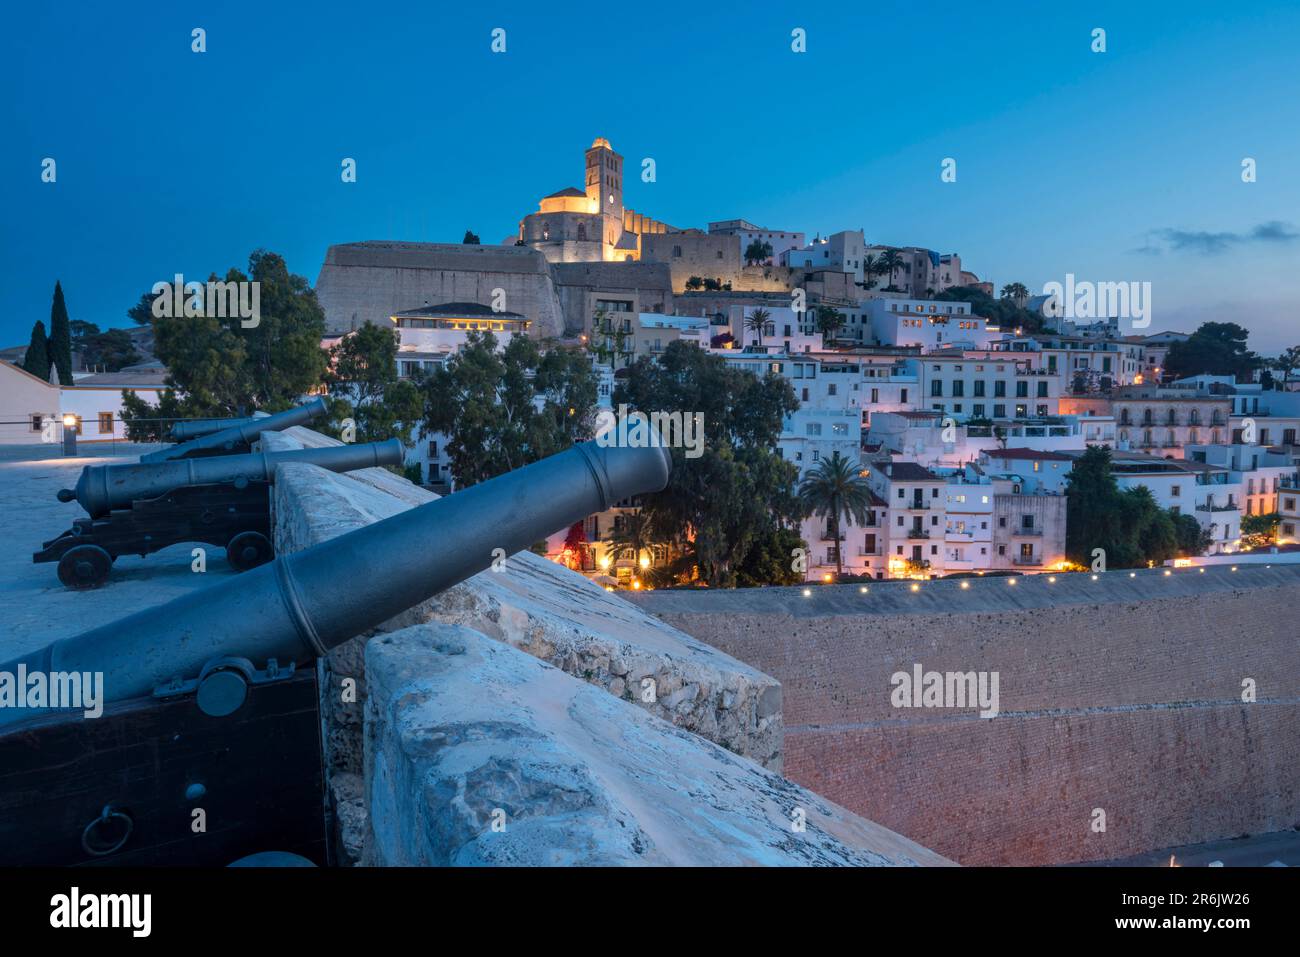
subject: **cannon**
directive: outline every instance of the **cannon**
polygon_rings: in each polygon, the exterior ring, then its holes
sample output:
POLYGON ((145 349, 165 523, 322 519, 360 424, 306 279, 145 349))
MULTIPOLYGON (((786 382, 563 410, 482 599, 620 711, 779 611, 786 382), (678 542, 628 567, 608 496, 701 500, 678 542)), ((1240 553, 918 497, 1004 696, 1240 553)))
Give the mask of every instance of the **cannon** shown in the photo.
POLYGON ((177 442, 183 442, 216 432, 233 428, 255 422, 259 416, 246 417, 187 420, 175 422, 170 429, 170 437, 177 442))
POLYGON ((140 463, 155 463, 179 459, 246 453, 263 432, 280 431, 293 426, 305 424, 327 414, 325 399, 318 398, 313 401, 273 415, 242 420, 237 420, 240 424, 208 433, 176 445, 142 455, 140 463))
POLYGON ((250 571, 0 664, 0 676, 44 675, 50 687, 68 675, 99 682, 102 715, 97 718, 66 697, 36 706, 0 708, 0 767, 6 768, 6 794, 0 794, 0 864, 160 863, 221 864, 271 846, 325 863, 324 793, 315 658, 530 545, 626 498, 659 490, 667 485, 671 459, 664 448, 608 448, 587 442, 525 467, 265 564, 250 571), (223 826, 195 841, 189 826, 197 806, 223 826), (151 774, 122 774, 125 767, 154 769, 151 774))
POLYGON ((106 581, 114 561, 122 554, 146 555, 181 541, 202 542, 225 548, 228 562, 238 571, 246 571, 273 558, 270 536, 270 488, 278 464, 307 463, 338 472, 383 465, 400 465, 405 455, 399 439, 369 444, 209 457, 145 464, 90 466, 83 469, 75 489, 62 489, 57 496, 63 502, 78 501, 90 517, 76 520, 70 530, 47 542, 33 556, 34 563, 57 562, 59 580, 74 589, 95 587, 106 581))

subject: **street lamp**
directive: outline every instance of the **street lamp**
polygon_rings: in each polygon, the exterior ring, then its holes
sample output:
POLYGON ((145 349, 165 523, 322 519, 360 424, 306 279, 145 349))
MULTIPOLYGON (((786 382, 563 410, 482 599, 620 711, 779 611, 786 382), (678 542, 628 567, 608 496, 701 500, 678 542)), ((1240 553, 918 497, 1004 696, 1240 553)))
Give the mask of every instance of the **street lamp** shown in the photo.
POLYGON ((77 453, 77 419, 75 415, 66 413, 63 417, 63 452, 65 456, 75 456, 77 453))

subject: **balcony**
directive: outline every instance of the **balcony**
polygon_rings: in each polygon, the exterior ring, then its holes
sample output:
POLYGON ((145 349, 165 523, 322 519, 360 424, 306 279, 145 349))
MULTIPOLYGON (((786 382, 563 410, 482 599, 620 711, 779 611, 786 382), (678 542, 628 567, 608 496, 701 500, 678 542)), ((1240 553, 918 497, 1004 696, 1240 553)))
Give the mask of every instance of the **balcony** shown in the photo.
POLYGON ((1013 563, 1017 566, 1042 566, 1043 560, 1041 556, 1034 555, 1028 556, 1018 555, 1013 558, 1013 563))
POLYGON ((864 547, 859 547, 856 554, 860 557, 883 557, 883 546, 877 545, 874 549, 869 550, 864 547))
POLYGON ((1028 526, 1023 526, 1013 529, 1013 536, 1034 536, 1041 537, 1043 533, 1041 528, 1037 528, 1028 526))
POLYGON ((921 500, 913 499, 912 501, 905 503, 902 507, 908 510, 928 510, 929 506, 928 502, 925 500, 921 500))
POLYGON ((929 530, 913 528, 908 530, 907 535, 907 539, 929 539, 930 537, 929 530))
POLYGON ((1239 512, 1240 508, 1239 503, 1232 502, 1227 504, 1219 505, 1211 503, 1199 504, 1195 506, 1195 510, 1201 512, 1239 512))

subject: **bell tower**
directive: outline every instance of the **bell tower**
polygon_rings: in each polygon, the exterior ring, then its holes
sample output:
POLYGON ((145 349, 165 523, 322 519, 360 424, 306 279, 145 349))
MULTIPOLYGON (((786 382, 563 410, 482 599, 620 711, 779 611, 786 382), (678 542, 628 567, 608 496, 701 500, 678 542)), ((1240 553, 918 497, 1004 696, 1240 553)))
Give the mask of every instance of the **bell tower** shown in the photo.
POLYGON ((623 233, 624 211, 622 181, 623 157, 614 151, 608 140, 598 136, 586 153, 586 172, 585 191, 592 205, 592 211, 602 216, 602 243, 605 248, 605 259, 614 259, 614 249, 623 233))

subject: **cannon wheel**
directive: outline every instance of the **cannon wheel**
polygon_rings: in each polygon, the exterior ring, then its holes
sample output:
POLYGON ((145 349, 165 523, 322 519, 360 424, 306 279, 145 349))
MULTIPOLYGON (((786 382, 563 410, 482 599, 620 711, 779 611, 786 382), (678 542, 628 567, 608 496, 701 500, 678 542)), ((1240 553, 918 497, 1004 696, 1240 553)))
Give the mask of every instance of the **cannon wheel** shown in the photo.
POLYGON ((254 531, 245 531, 234 536, 228 544, 226 552, 228 562, 236 571, 243 572, 270 561, 274 556, 274 549, 266 536, 254 531))
POLYGON ((113 557, 104 549, 94 544, 82 544, 69 549, 60 559, 57 566, 57 573, 60 580, 65 586, 75 589, 85 589, 97 587, 107 579, 113 563, 113 557))

